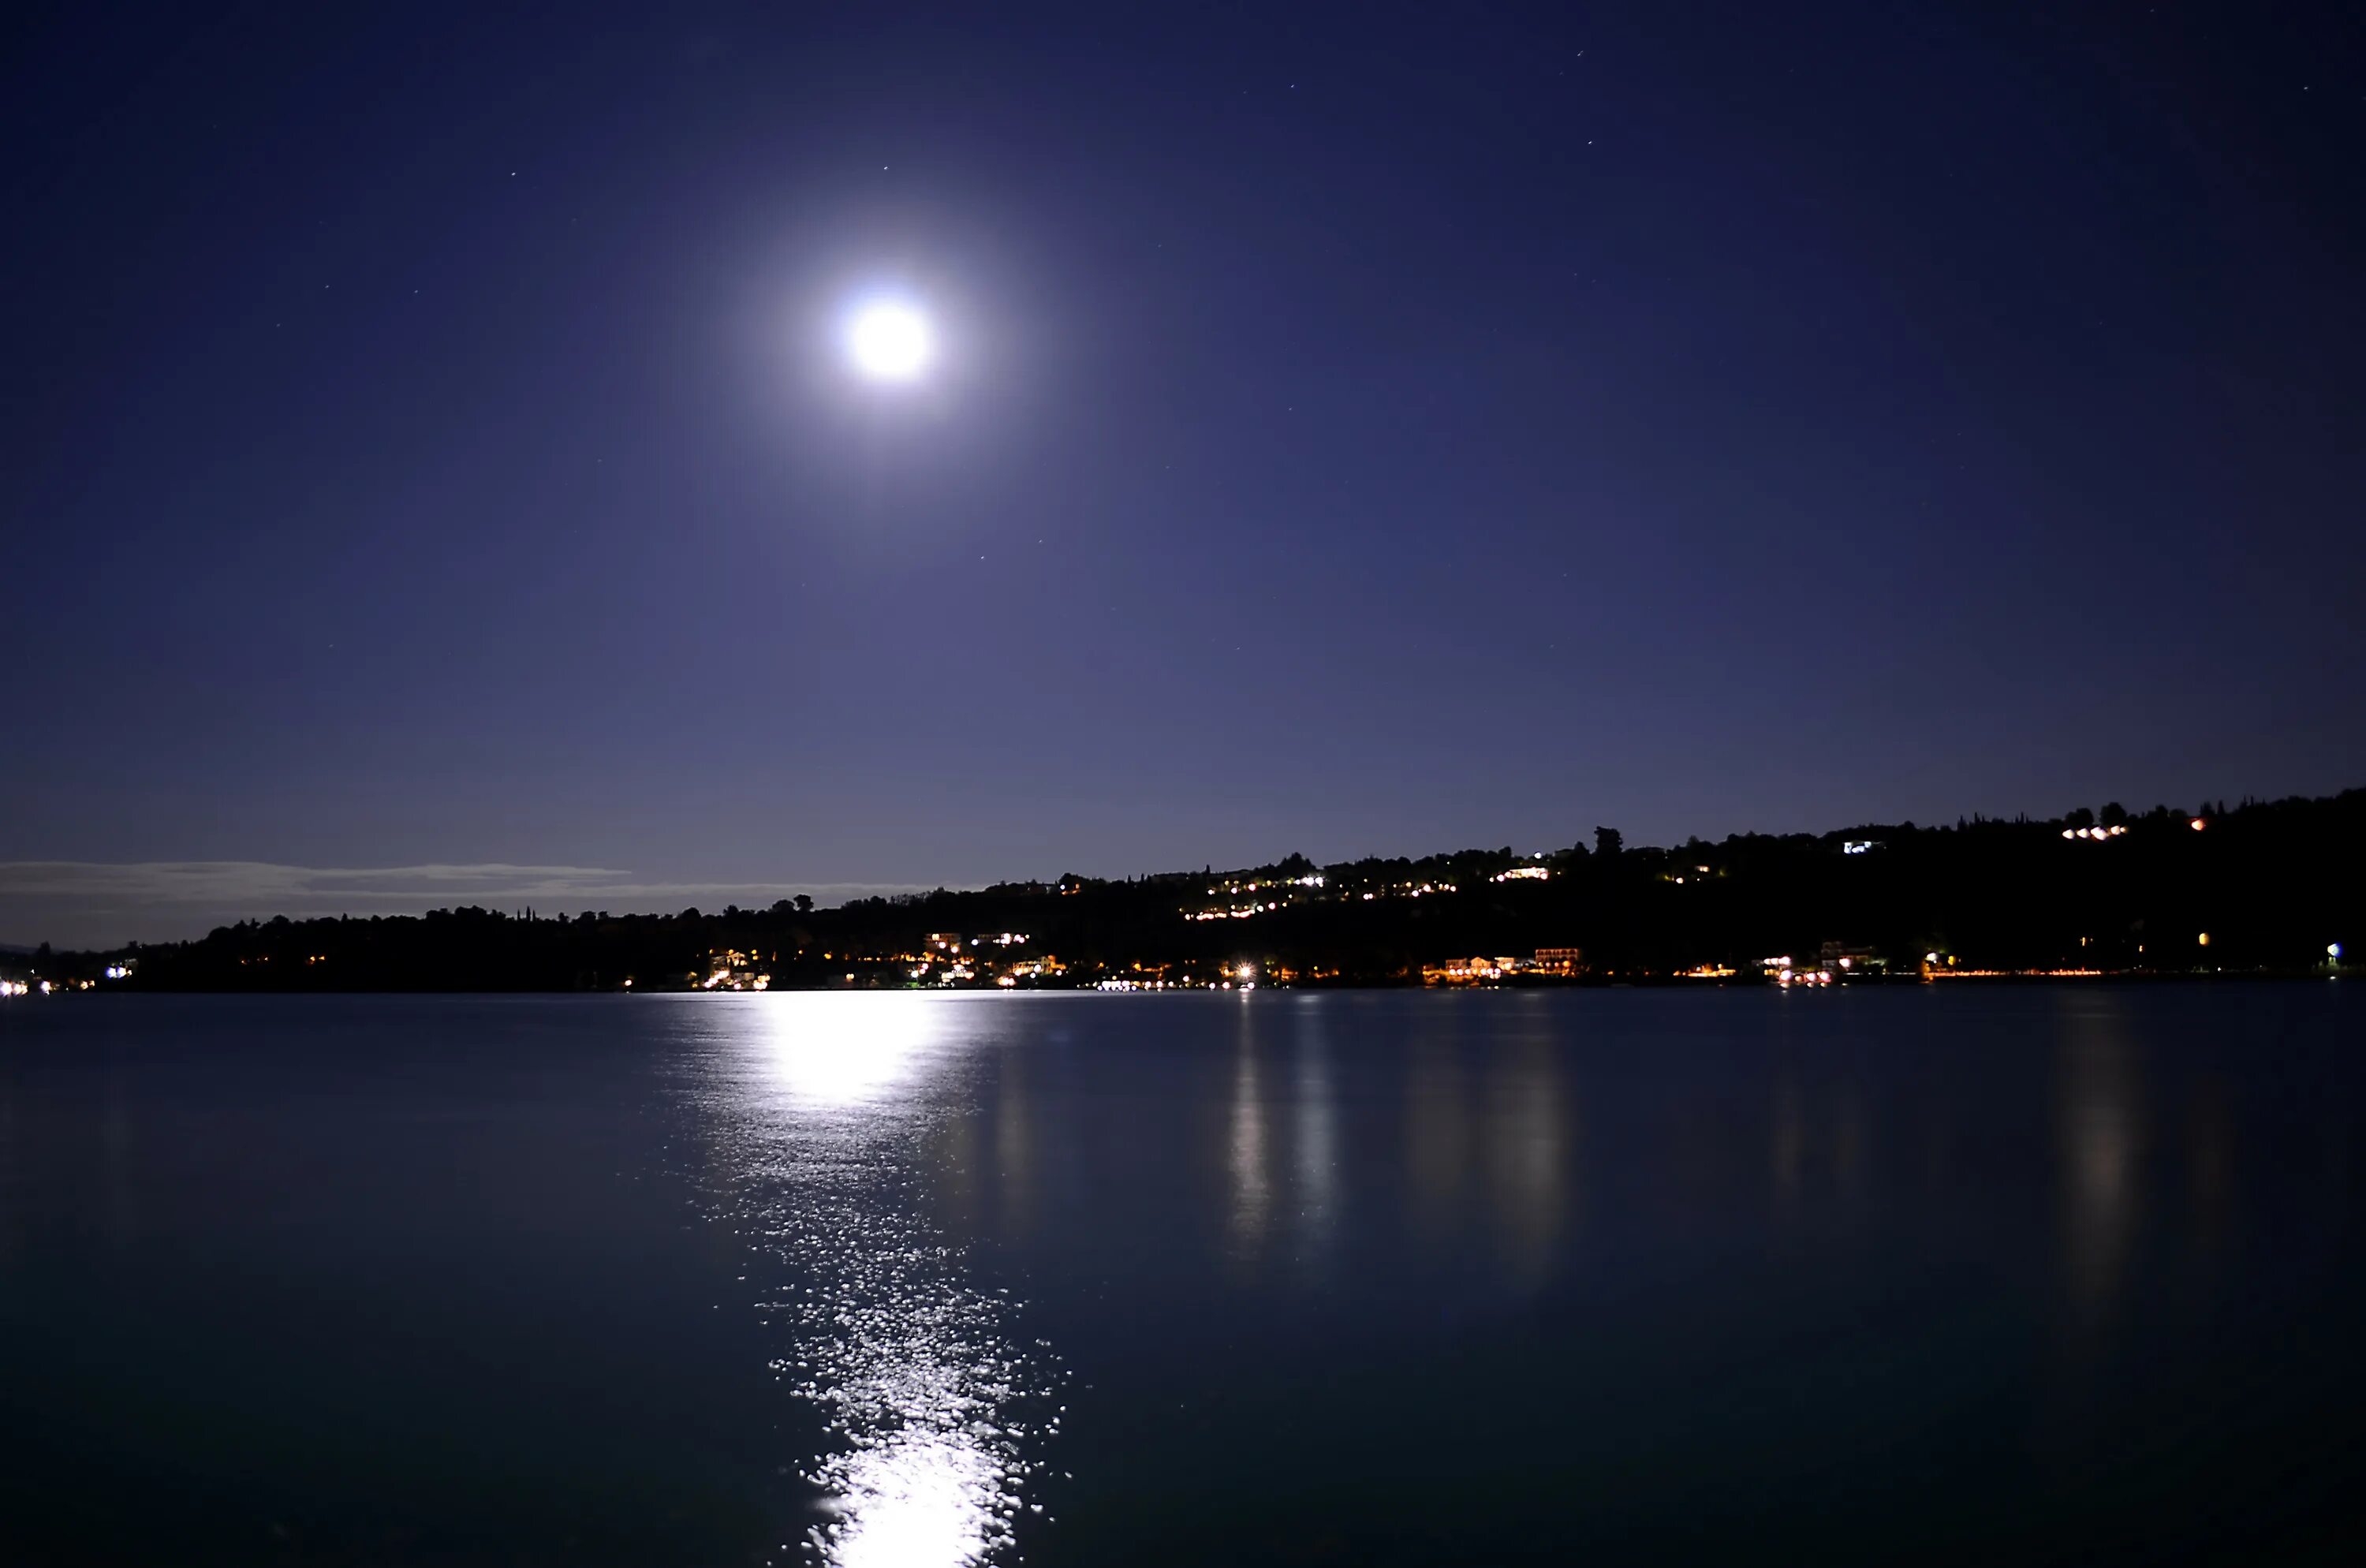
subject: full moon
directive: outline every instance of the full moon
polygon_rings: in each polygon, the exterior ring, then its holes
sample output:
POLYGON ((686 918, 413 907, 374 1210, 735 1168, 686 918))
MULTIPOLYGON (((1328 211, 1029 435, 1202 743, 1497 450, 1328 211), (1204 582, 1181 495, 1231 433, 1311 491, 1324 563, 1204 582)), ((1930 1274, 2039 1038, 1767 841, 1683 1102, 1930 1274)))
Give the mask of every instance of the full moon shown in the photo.
POLYGON ((881 381, 908 381, 918 378, 928 367, 933 354, 932 333, 927 317, 912 305, 892 301, 872 301, 857 308, 848 321, 845 334, 846 350, 856 371, 869 378, 881 381))

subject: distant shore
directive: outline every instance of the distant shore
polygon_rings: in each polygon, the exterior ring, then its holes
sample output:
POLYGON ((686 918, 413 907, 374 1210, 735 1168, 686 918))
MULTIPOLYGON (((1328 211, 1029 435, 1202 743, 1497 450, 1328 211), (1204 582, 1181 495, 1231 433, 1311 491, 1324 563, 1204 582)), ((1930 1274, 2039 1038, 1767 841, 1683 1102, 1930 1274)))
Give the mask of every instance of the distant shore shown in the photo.
POLYGON ((1258 866, 1114 878, 1081 875, 817 906, 802 897, 759 908, 631 914, 455 908, 414 915, 242 919, 192 941, 83 952, 0 952, 0 983, 11 991, 449 992, 1172 989, 1761 985, 1806 990, 1868 984, 2321 977, 2346 972, 2366 926, 2366 789, 2329 796, 2130 811, 2112 802, 2049 818, 1960 818, 1955 825, 1863 824, 1821 834, 1750 835, 1639 848, 1606 826, 1584 840, 1538 852, 1500 848, 1320 863, 1300 853, 1258 866))
POLYGON ((1753 977, 1704 977, 1686 975, 1608 975, 1425 986, 1418 982, 1344 982, 1324 980, 1242 984, 1146 985, 1112 981, 1026 986, 815 985, 710 989, 694 986, 530 988, 513 987, 330 987, 113 985, 90 981, 38 983, 0 994, 0 1000, 58 1001, 101 996, 515 996, 682 997, 875 993, 911 995, 1175 995, 1271 992, 1323 993, 1419 991, 1448 996, 1490 992, 1590 992, 1617 989, 1682 991, 1756 990, 1777 994, 1932 987, 1945 990, 1963 981, 1975 987, 2077 985, 2130 986, 2326 983, 2352 976, 2350 966, 2201 971, 1961 971, 1939 976, 1866 976, 1842 982, 1772 982, 1753 977))

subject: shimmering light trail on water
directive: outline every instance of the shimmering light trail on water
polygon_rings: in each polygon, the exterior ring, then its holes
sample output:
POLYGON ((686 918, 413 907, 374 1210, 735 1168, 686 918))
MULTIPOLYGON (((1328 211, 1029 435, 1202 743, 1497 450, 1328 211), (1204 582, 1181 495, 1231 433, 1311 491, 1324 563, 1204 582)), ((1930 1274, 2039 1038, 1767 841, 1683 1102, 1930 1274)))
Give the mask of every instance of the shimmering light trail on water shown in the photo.
POLYGON ((1058 1428, 1052 1358, 1012 1336, 1017 1303, 972 1283, 963 1256, 923 1214, 916 1191, 936 1133, 962 1109, 960 1044, 975 1038, 975 1005, 935 997, 809 994, 760 997, 716 1006, 712 1071, 698 1092, 711 1166, 704 1174, 720 1217, 745 1235, 756 1269, 772 1272, 756 1303, 783 1337, 772 1370, 786 1389, 826 1412, 834 1446, 806 1462, 804 1474, 821 1493, 824 1514, 800 1542, 809 1558, 841 1568, 961 1568, 1008 1556, 1027 1495, 1031 1453, 1058 1428))
POLYGON ((822 1568, 1428 1568, 1440 1563, 1730 1563, 2349 1562, 2366 1488, 2366 990, 2315 985, 1932 987, 1594 992, 107 998, 0 1006, 0 1344, 25 1348, 0 1378, 0 1564, 310 1562, 822 1568))

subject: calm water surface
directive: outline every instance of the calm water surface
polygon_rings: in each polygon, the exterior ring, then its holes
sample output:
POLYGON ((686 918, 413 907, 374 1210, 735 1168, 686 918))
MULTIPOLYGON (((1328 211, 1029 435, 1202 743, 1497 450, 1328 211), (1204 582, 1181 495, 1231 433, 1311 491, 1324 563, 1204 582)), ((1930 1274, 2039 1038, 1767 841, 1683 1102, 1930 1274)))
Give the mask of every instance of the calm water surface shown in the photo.
POLYGON ((23 1562, 1105 1564, 1778 1562, 2355 1561, 2366 1512, 2365 1001, 2353 986, 1672 993, 458 998, 98 998, 0 1005, 0 1562, 23 1562))

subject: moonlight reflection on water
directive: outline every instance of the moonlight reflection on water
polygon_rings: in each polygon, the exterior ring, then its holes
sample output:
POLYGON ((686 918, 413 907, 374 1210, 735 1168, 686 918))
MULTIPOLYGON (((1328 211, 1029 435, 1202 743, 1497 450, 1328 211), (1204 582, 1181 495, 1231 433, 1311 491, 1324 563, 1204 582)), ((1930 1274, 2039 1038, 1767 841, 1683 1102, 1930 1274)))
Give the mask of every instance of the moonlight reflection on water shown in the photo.
POLYGON ((822 1493, 826 1518, 806 1531, 806 1555, 839 1568, 953 1568, 993 1561, 1011 1546, 1031 1466, 1025 1454, 1058 1427, 1048 1357, 1010 1336, 1014 1303, 971 1282, 963 1257, 922 1213, 918 1193, 931 1159, 931 1133, 962 1110, 955 1039, 976 1037, 974 1014, 952 1028, 963 1000, 925 997, 800 994, 736 999, 715 1007, 722 1026, 703 1098, 720 1216, 744 1235, 755 1261, 772 1268, 758 1305, 786 1340, 772 1367, 785 1387, 827 1413, 833 1446, 806 1462, 803 1474, 822 1493))
POLYGON ((513 1562, 1006 1568, 1012 1561, 1131 1568, 1370 1568, 1638 1559, 1847 1562, 2349 1562, 2366 1486, 2366 1004, 2348 983, 1585 992, 473 997, 130 997, 17 1008, 0 1020, 0 1343, 34 1348, 0 1376, 0 1563, 513 1562))

